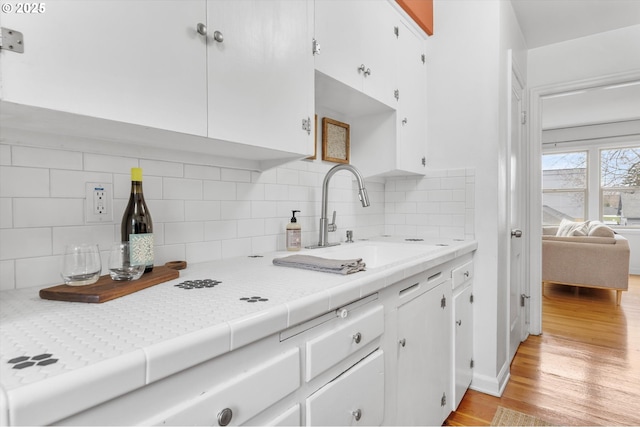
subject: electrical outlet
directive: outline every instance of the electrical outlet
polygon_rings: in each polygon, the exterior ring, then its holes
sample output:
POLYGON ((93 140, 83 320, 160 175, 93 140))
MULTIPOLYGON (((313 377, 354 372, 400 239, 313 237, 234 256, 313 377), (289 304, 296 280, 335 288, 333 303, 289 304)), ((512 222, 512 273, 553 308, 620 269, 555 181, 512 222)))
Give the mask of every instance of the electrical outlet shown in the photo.
POLYGON ((86 219, 86 223, 113 222, 113 211, 112 207, 113 203, 112 190, 112 184, 100 183, 85 183, 86 195, 85 203, 86 219))

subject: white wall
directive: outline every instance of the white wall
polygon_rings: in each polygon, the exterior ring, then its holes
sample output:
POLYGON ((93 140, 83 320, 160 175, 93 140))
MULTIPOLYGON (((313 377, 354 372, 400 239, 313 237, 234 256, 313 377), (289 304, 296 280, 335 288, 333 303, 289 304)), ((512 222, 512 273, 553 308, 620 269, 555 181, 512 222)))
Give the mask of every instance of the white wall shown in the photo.
POLYGON ((527 66, 524 42, 509 2, 495 0, 478 2, 459 0, 435 0, 434 4, 435 34, 428 40, 428 90, 429 116, 427 165, 448 168, 475 168, 475 234, 479 244, 476 256, 476 278, 474 282, 475 360, 474 377, 472 387, 491 394, 500 394, 508 376, 507 348, 508 338, 508 282, 508 233, 506 197, 507 135, 507 101, 510 89, 506 86, 510 67, 507 61, 507 49, 514 49, 514 57, 525 75, 527 66))

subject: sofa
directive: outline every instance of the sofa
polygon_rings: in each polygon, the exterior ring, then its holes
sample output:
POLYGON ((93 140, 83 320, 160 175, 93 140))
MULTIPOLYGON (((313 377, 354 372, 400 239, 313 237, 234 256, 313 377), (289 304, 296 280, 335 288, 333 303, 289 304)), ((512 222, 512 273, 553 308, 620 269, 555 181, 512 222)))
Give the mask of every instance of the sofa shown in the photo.
POLYGON ((545 283, 555 283, 576 286, 616 290, 616 305, 620 306, 622 292, 628 290, 630 250, 627 239, 617 234, 609 227, 598 221, 574 222, 563 220, 560 226, 550 227, 543 227, 542 244, 542 272, 543 292, 545 283))

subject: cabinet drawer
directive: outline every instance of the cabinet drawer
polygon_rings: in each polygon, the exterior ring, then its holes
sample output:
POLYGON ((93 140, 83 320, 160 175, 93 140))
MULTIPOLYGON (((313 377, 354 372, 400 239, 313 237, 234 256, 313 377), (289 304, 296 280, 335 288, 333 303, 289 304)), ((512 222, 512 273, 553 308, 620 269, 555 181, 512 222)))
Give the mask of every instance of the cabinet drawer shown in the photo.
POLYGON ((200 396, 177 407, 171 408, 154 420, 154 424, 163 425, 219 425, 219 416, 224 411, 231 411, 229 425, 240 425, 300 387, 300 357, 298 348, 294 348, 267 361, 221 384, 213 389, 203 392, 200 396))
POLYGON ((474 274, 474 268, 473 261, 469 261, 461 266, 456 268, 452 271, 452 285, 454 289, 465 282, 472 279, 474 274))
POLYGON ((342 324, 320 336, 310 340, 306 344, 306 380, 309 381, 350 355, 361 349, 366 345, 382 335, 384 328, 384 313, 383 306, 379 305, 352 319, 345 319, 342 324))
POLYGON ((342 426, 355 425, 381 425, 383 420, 384 402, 384 359, 382 350, 378 350, 309 397, 306 402, 306 425, 338 425, 342 426))

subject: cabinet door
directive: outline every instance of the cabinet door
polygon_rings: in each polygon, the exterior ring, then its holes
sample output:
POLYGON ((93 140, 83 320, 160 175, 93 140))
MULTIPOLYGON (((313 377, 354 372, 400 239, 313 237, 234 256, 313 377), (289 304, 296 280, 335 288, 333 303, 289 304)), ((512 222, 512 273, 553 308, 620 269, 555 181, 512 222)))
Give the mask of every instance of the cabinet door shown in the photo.
POLYGON ((306 425, 340 426, 357 425, 369 426, 381 424, 383 419, 384 395, 384 360, 382 350, 377 350, 344 373, 309 397, 306 402, 306 425))
POLYGON ((211 138, 298 153, 313 154, 313 131, 302 130, 302 119, 313 121, 313 101, 314 85, 313 56, 311 51, 312 5, 309 1, 265 0, 222 1, 211 0, 207 2, 208 62, 208 133, 211 138))
POLYGON ((455 296, 454 307, 454 326, 455 330, 454 353, 455 364, 454 365, 454 410, 458 407, 472 380, 473 372, 472 368, 473 350, 473 306, 471 301, 472 291, 472 287, 468 286, 459 294, 455 296))
POLYGON ((423 294, 398 308, 398 365, 397 416, 396 425, 441 425, 448 414, 446 401, 449 396, 451 368, 450 314, 451 314, 450 281, 447 281, 437 287, 423 294))
POLYGON ((18 54, 1 49, 2 98, 6 101, 192 134, 206 136, 206 41, 196 32, 197 24, 205 21, 205 0, 136 1, 130 2, 93 0, 89 1, 59 1, 43 3, 45 11, 39 14, 2 14, 2 26, 22 32, 24 37, 24 54, 18 54))
POLYGON ((394 97, 396 37, 394 33, 395 12, 387 0, 371 0, 366 2, 351 0, 334 1, 323 0, 315 2, 315 38, 321 46, 320 53, 315 56, 315 67, 318 71, 368 95, 377 100, 395 108, 396 102, 394 97))
POLYGON ((425 41, 417 35, 403 22, 400 26, 398 53, 398 88, 399 92, 398 109, 398 169, 410 172, 424 174, 426 169, 421 161, 426 154, 427 132, 427 92, 426 88, 427 80, 425 63, 423 62, 424 46, 425 41))

